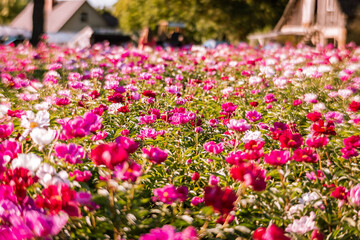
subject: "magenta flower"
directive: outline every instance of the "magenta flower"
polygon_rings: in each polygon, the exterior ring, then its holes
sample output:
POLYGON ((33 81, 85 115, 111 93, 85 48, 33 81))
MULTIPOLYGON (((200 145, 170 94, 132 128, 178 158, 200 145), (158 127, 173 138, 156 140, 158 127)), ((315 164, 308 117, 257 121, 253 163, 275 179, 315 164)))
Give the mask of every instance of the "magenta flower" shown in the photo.
POLYGON ((156 147, 150 146, 149 149, 145 148, 142 149, 143 153, 146 157, 147 158, 153 163, 158 164, 165 161, 168 155, 166 151, 156 147))
POLYGON ((274 95, 275 94, 267 94, 264 98, 265 103, 269 103, 277 101, 277 100, 274 95))
POLYGON ((115 167, 114 172, 115 179, 116 178, 120 180, 125 181, 131 180, 129 181, 135 182, 138 177, 141 176, 142 172, 141 171, 141 166, 134 162, 124 162, 115 167))
POLYGON ((164 202, 162 203, 170 204, 178 200, 182 202, 186 200, 188 195, 188 190, 186 186, 182 186, 177 188, 175 187, 171 184, 170 184, 168 185, 167 185, 162 188, 158 188, 153 190, 153 194, 154 194, 153 200, 154 202, 159 201, 164 202))
POLYGON ((122 137, 121 136, 117 138, 116 137, 115 142, 121 145, 127 152, 129 154, 136 152, 137 149, 139 145, 139 143, 135 142, 132 138, 122 137))
POLYGON ((140 117, 140 123, 138 124, 150 124, 154 123, 157 118, 158 117, 154 114, 150 114, 152 115, 147 115, 140 117))
POLYGON ((211 141, 206 143, 205 143, 203 147, 204 147, 205 150, 216 155, 217 154, 221 153, 224 149, 224 147, 222 143, 216 144, 215 142, 211 141))
POLYGON ((75 177, 75 180, 79 182, 86 182, 90 180, 92 175, 93 174, 89 171, 85 170, 86 171, 81 171, 77 169, 75 170, 73 171, 75 172, 69 172, 69 176, 71 177, 75 177))
POLYGON ((234 104, 230 102, 222 104, 221 109, 222 107, 222 110, 228 113, 232 113, 233 112, 237 109, 237 105, 234 104))
POLYGON ((191 226, 185 229, 181 232, 176 232, 174 227, 170 225, 166 225, 161 228, 157 228, 150 230, 150 233, 144 234, 140 236, 139 240, 198 240, 199 238, 197 237, 196 230, 192 227, 191 226))
POLYGON ((241 119, 239 120, 231 119, 227 125, 228 128, 238 132, 244 132, 250 129, 251 127, 252 126, 245 121, 247 120, 241 119))
POLYGON ((251 111, 250 111, 246 113, 246 118, 251 122, 255 122, 261 119, 262 119, 262 115, 255 110, 251 111))
POLYGON ((74 164, 82 163, 81 158, 82 160, 85 156, 85 152, 83 148, 83 147, 80 146, 73 143, 71 143, 67 145, 65 144, 58 144, 54 147, 55 153, 55 155, 57 158, 64 159, 64 161, 69 163, 74 164))
POLYGON ((298 162, 304 162, 315 163, 318 161, 319 157, 317 153, 310 148, 308 147, 303 148, 305 149, 296 149, 294 152, 293 159, 298 162))
POLYGON ((191 204, 192 206, 196 206, 202 203, 203 201, 204 203, 204 198, 197 197, 193 197, 191 200, 191 204))
POLYGON ((269 153, 271 154, 265 154, 265 155, 264 159, 265 163, 272 165, 278 166, 286 164, 289 161, 290 157, 290 153, 291 152, 287 151, 274 150, 269 153))
POLYGON ((9 137, 13 131, 14 129, 14 125, 11 121, 10 123, 2 125, 0 125, 0 139, 4 139, 9 137))
POLYGON ((209 177, 209 185, 211 186, 215 186, 219 183, 220 179, 218 176, 212 175, 209 177))

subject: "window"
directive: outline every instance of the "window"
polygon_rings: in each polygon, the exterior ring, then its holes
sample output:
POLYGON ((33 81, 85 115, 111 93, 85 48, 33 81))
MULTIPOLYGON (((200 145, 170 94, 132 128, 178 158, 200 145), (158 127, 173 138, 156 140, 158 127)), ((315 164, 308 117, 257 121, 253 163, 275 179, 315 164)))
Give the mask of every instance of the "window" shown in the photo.
POLYGON ((326 0, 326 11, 331 12, 333 12, 335 9, 334 4, 334 0, 326 0))
POLYGON ((82 12, 81 15, 81 22, 87 22, 88 20, 88 14, 86 12, 82 12))

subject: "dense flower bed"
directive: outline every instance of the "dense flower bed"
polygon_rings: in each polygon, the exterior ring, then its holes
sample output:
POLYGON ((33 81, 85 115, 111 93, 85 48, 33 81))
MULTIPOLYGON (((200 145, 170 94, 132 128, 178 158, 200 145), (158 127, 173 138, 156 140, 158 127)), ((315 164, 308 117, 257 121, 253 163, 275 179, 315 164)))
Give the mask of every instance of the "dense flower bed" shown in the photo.
POLYGON ((0 239, 189 239, 240 239, 271 240, 294 239, 360 239, 360 171, 358 166, 360 143, 360 94, 360 48, 349 44, 346 49, 297 47, 286 46, 263 49, 253 49, 244 44, 237 46, 223 46, 210 50, 199 47, 177 51, 157 49, 150 52, 98 45, 88 49, 72 49, 43 44, 36 49, 26 46, 0 46, 1 92, 0 117, 0 239))

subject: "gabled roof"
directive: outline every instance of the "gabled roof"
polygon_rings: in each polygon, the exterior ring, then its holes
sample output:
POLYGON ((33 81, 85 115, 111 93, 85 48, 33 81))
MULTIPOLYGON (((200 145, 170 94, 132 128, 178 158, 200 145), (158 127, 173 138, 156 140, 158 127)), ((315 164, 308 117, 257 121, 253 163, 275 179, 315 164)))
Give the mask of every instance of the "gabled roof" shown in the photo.
MULTIPOLYGON (((58 32, 75 13, 83 4, 89 4, 84 0, 75 0, 71 1, 60 1, 54 6, 47 19, 45 25, 45 32, 51 33, 58 32)), ((33 2, 30 2, 20 14, 9 24, 13 27, 19 28, 27 30, 32 31, 32 20, 33 6, 33 2)))

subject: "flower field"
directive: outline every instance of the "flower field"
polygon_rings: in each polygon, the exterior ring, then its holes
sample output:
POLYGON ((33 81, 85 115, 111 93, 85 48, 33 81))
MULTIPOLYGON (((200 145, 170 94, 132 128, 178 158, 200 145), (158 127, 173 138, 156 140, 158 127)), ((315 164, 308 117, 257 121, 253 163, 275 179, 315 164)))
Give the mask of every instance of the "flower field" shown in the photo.
POLYGON ((42 43, 36 50, 26 45, 0 47, 0 239, 163 239, 168 240, 227 239, 282 240, 297 239, 360 239, 360 170, 358 165, 360 145, 360 49, 351 44, 341 50, 329 46, 323 47, 290 46, 255 49, 244 44, 207 49, 195 46, 180 51, 157 49, 151 51, 96 45, 88 49, 70 49, 42 43))

